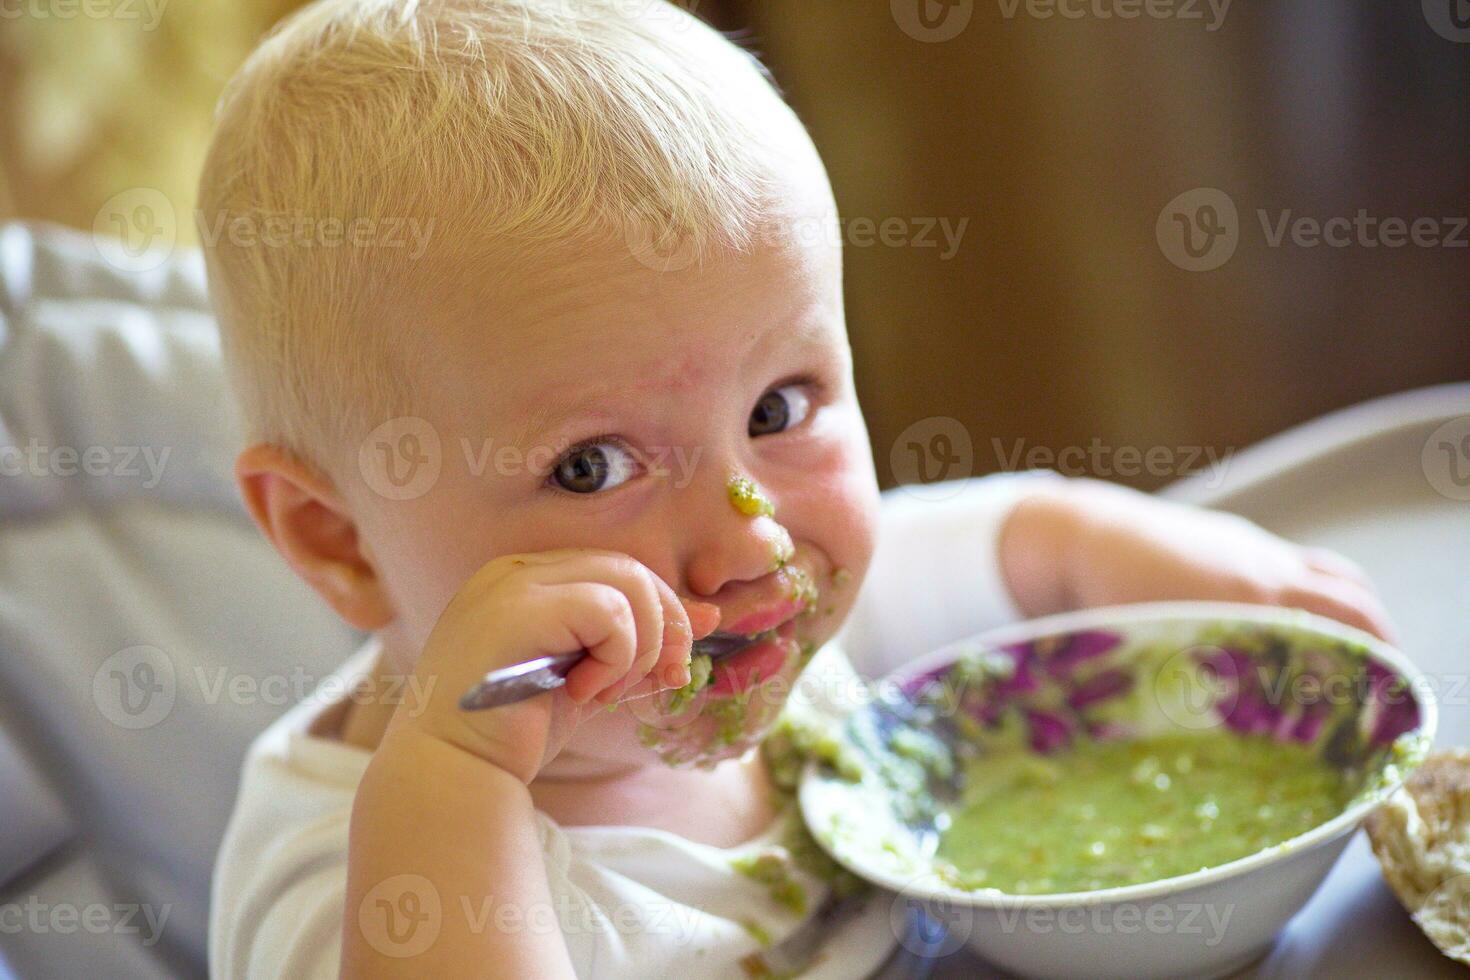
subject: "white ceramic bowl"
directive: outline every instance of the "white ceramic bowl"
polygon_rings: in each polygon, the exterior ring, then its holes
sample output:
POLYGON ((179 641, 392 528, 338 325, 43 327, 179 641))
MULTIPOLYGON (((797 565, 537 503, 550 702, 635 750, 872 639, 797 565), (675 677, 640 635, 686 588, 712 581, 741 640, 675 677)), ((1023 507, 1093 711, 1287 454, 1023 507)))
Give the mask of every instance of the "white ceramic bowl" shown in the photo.
MULTIPOLYGON (((950 928, 949 950, 966 941, 983 957, 1019 975, 1041 978, 1112 978, 1215 977, 1230 974, 1264 954, 1280 930, 1316 890, 1365 816, 1399 785, 1433 735, 1438 717, 1429 684, 1406 656, 1368 634, 1304 612, 1238 604, 1187 602, 1115 607, 1054 616, 1003 628, 946 647, 908 665, 878 684, 883 697, 917 687, 967 653, 982 648, 1015 657, 1052 656, 1071 648, 1088 675, 1119 669, 1133 672, 1135 688, 1147 683, 1149 696, 1131 697, 1122 735, 1115 728, 1104 738, 1192 729, 1207 737, 1235 737, 1234 732, 1264 730, 1324 748, 1332 733, 1295 699, 1266 708, 1254 703, 1249 680, 1210 687, 1211 700, 1198 700, 1199 687, 1171 681, 1228 650, 1238 658, 1231 636, 1288 637, 1312 670, 1331 678, 1337 662, 1347 680, 1334 700, 1348 715, 1329 718, 1344 737, 1362 731, 1360 743, 1341 738, 1325 758, 1344 758, 1340 745, 1352 742, 1357 760, 1377 773, 1374 790, 1322 825, 1266 850, 1198 872, 1146 883, 1086 892, 1028 895, 958 889, 931 869, 932 837, 912 833, 892 808, 891 793, 867 778, 856 784, 813 762, 807 766, 800 792, 801 809, 816 838, 841 865, 902 897, 894 898, 896 923, 906 902, 917 902, 950 928), (1354 665, 1347 648, 1364 651, 1373 666, 1354 665), (1095 639, 1108 634, 1119 638, 1107 651, 1095 639), (1387 750, 1373 741, 1381 735, 1395 746, 1387 750), (1386 675, 1400 683, 1381 686, 1386 675)), ((1250 667, 1269 662, 1258 650, 1250 667)), ((1085 707, 1071 722, 1088 724, 1085 707)), ((1072 737, 1090 737, 1078 723, 1072 737)))

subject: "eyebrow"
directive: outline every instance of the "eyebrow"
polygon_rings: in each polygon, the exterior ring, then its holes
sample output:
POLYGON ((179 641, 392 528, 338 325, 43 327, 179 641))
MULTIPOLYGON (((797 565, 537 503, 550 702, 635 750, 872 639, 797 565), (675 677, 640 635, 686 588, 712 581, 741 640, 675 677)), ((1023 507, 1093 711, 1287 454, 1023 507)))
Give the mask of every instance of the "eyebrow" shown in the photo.
MULTIPOLYGON (((596 404, 607 397, 627 390, 627 385, 601 385, 589 396, 561 404, 544 402, 538 403, 518 427, 510 441, 511 445, 524 445, 549 430, 563 428, 574 420, 595 413, 587 406, 596 404)), ((823 325, 816 304, 810 304, 798 310, 768 335, 768 342, 751 347, 749 354, 767 353, 785 347, 797 350, 807 347, 817 348, 823 325)))
POLYGON ((509 440, 509 445, 524 446, 536 439, 537 442, 543 441, 540 437, 550 430, 563 428, 576 418, 589 414, 579 406, 571 406, 564 409, 554 405, 541 404, 534 408, 526 419, 520 424, 509 440))

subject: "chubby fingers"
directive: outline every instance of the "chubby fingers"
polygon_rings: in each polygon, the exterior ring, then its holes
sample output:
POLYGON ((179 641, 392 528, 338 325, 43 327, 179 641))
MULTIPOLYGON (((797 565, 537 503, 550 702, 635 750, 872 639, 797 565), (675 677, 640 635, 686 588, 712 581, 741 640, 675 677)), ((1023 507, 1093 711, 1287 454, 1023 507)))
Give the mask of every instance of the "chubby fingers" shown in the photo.
POLYGON ((713 604, 679 596, 670 589, 659 591, 665 604, 665 625, 664 644, 657 662, 643 682, 633 686, 623 686, 619 696, 629 699, 635 699, 654 694, 663 689, 674 689, 687 685, 691 679, 692 641, 707 635, 717 626, 720 616, 719 607, 713 604))
POLYGON ((535 574, 542 592, 557 607, 551 619, 561 625, 563 633, 542 639, 541 648, 545 653, 583 647, 589 653, 567 673, 565 692, 574 703, 584 704, 594 699, 611 700, 622 688, 641 681, 658 659, 664 633, 664 614, 655 576, 645 566, 628 556, 590 550, 543 553, 535 574))
POLYGON ((719 607, 711 603, 679 597, 666 584, 661 592, 666 606, 664 647, 657 667, 657 675, 665 687, 682 687, 691 681, 690 669, 693 640, 706 636, 718 625, 720 614, 719 607))
POLYGON ((1313 572, 1302 582, 1289 590, 1284 598, 1287 604, 1339 621, 1363 630, 1391 643, 1396 642, 1396 632, 1382 602, 1372 590, 1356 581, 1331 574, 1313 572))
POLYGON ((632 605, 621 589, 599 582, 566 583, 557 587, 555 595, 557 634, 539 644, 545 651, 585 648, 589 653, 566 674, 565 694, 575 703, 584 704, 628 674, 637 658, 638 624, 632 605))
POLYGON ((671 586, 641 562, 620 553, 589 550, 559 553, 571 559, 554 574, 557 579, 564 575, 596 580, 621 592, 622 606, 605 594, 590 598, 589 618, 583 621, 576 640, 591 654, 567 674, 566 694, 576 703, 613 703, 626 692, 649 695, 663 688, 678 688, 690 682, 691 642, 714 631, 720 619, 719 606, 693 599, 682 599, 671 586), (628 655, 629 644, 612 636, 615 631, 633 635, 631 660, 628 655))
POLYGON ((1338 553, 1326 548, 1309 546, 1302 548, 1303 561, 1314 571, 1346 580, 1370 590, 1373 586, 1366 573, 1357 563, 1338 553))
POLYGON ((687 598, 680 600, 688 614, 693 639, 700 639, 712 633, 718 626, 721 616, 721 609, 716 604, 687 598))
POLYGON ((687 612, 672 588, 659 580, 659 595, 664 614, 664 629, 657 658, 650 678, 656 685, 666 687, 681 687, 690 681, 689 661, 692 630, 687 612))
POLYGON ((609 678, 593 698, 600 703, 611 703, 626 689, 642 681, 659 662, 666 632, 666 605, 660 590, 668 588, 647 567, 631 559, 611 559, 613 569, 632 611, 636 629, 636 648, 631 665, 624 671, 609 678))
POLYGON ((692 640, 706 636, 717 627, 720 616, 719 607, 713 604, 677 596, 671 589, 666 592, 660 589, 665 605, 665 626, 664 645, 657 663, 644 680, 635 686, 621 686, 618 696, 626 700, 642 698, 662 690, 682 687, 691 681, 692 640))
POLYGON ((528 606, 521 609, 527 623, 545 625, 533 629, 536 650, 550 654, 584 647, 589 653, 567 673, 564 694, 575 703, 610 703, 637 685, 641 694, 688 684, 691 641, 716 629, 721 613, 715 604, 680 599, 674 589, 644 564, 623 553, 593 549, 561 549, 518 556, 512 567, 521 568, 533 584, 528 606))

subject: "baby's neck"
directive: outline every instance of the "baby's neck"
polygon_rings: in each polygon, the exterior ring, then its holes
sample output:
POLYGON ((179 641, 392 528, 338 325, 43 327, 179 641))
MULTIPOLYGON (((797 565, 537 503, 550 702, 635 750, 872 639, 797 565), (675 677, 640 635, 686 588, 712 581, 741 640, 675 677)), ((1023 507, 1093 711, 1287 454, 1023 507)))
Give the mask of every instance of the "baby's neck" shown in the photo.
POLYGON ((754 751, 739 759, 727 760, 710 769, 674 769, 657 762, 628 772, 595 779, 537 778, 530 787, 535 806, 558 823, 565 826, 600 825, 644 826, 665 830, 694 841, 719 847, 730 847, 745 842, 769 828, 778 808, 761 752, 754 751))
MULTIPOLYGON (((612 825, 654 827, 709 846, 732 847, 754 837, 770 827, 778 806, 761 751, 752 751, 742 758, 727 760, 710 769, 674 769, 657 762, 607 775, 573 775, 545 774, 532 782, 530 789, 535 807, 563 826, 612 825)), ((333 712, 321 719, 314 733, 374 752, 395 710, 391 703, 344 701, 341 714, 333 712)), ((381 656, 373 668, 376 675, 386 670, 381 656)), ((582 767, 557 766, 563 774, 582 767)))

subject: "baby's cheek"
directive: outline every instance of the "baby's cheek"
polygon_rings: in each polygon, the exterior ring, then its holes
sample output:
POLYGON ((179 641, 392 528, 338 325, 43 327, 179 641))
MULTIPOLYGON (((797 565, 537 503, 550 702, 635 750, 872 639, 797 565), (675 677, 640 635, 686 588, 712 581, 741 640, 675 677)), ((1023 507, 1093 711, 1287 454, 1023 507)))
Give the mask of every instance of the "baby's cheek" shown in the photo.
POLYGON ((876 542, 879 510, 879 494, 866 440, 859 445, 841 445, 809 471, 795 507, 783 509, 782 517, 791 516, 790 530, 798 539, 815 546, 827 556, 834 569, 842 569, 849 581, 860 582, 870 562, 876 542))

